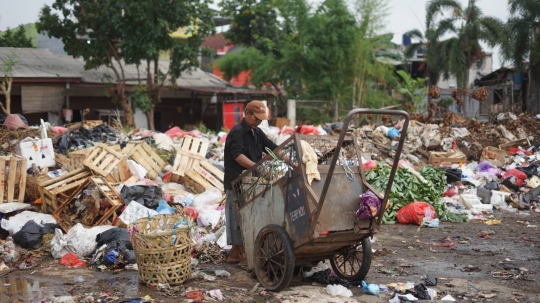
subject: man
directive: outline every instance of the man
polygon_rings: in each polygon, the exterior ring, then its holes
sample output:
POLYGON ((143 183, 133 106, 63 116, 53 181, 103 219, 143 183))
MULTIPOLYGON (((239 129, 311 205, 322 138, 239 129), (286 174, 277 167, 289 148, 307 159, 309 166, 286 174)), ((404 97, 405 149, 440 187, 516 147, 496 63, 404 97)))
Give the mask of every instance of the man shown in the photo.
POLYGON ((239 177, 243 170, 250 168, 257 162, 262 159, 263 153, 267 147, 273 150, 278 146, 269 140, 258 126, 264 120, 268 120, 265 103, 255 100, 248 103, 244 111, 244 117, 241 122, 233 127, 227 136, 225 146, 224 164, 225 168, 224 181, 226 192, 226 225, 227 243, 233 247, 227 260, 228 263, 239 263, 240 267, 245 267, 247 263, 239 226, 239 219, 237 206, 234 200, 232 181, 239 177))

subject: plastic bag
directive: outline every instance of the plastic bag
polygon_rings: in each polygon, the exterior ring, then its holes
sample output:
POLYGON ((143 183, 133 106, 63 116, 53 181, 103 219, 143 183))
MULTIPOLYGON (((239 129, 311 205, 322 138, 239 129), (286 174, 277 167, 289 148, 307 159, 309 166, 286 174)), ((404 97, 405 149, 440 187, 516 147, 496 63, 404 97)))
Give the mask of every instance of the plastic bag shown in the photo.
POLYGON ((198 211, 195 208, 191 207, 185 207, 184 212, 186 214, 192 218, 193 220, 197 220, 198 215, 198 211))
POLYGON ((150 209, 139 203, 132 201, 123 211, 121 215, 119 216, 120 220, 126 224, 129 224, 134 222, 138 219, 145 217, 151 217, 158 214, 158 212, 152 209, 150 209))
POLYGON ((212 228, 216 227, 221 217, 222 212, 217 210, 200 210, 198 216, 197 220, 197 224, 200 226, 205 227, 212 224, 212 228))
POLYGON ((43 234, 54 233, 54 228, 58 225, 49 223, 44 226, 37 224, 34 220, 30 220, 21 228, 22 229, 13 235, 13 242, 26 249, 32 250, 36 250, 41 246, 43 234))
POLYGON ((484 161, 480 163, 479 162, 477 169, 480 172, 488 172, 492 174, 496 174, 498 173, 498 169, 490 162, 488 161, 484 161))
POLYGON ((159 201, 163 199, 163 193, 162 189, 158 186, 138 185, 133 185, 129 186, 123 186, 120 193, 121 197, 127 204, 135 201, 147 207, 152 209, 156 209, 159 203, 159 201))
POLYGON ((396 129, 396 128, 393 128, 389 129, 389 130, 387 134, 390 139, 393 140, 396 138, 399 138, 400 134, 399 130, 396 129))
POLYGON ((382 203, 382 199, 381 199, 372 191, 370 190, 360 195, 360 204, 356 214, 357 219, 361 220, 376 217, 381 207, 382 203))
POLYGON ((520 187, 522 186, 524 181, 527 177, 528 176, 524 173, 516 169, 511 169, 504 174, 504 177, 505 179, 513 176, 516 177, 516 181, 515 184, 520 187))
POLYGON ((327 285, 326 292, 331 295, 334 296, 352 297, 353 296, 352 292, 348 289, 341 285, 327 285))
POLYGON ((452 197, 456 195, 457 193, 456 189, 455 187, 451 187, 446 191, 444 193, 444 197, 452 197))
POLYGON ((97 243, 97 247, 101 247, 104 244, 109 244, 114 241, 116 241, 124 244, 126 248, 132 250, 133 248, 130 239, 129 233, 127 229, 121 228, 114 228, 103 232, 97 235, 96 239, 97 243))
POLYGON ((1 226, 4 230, 8 231, 10 235, 14 234, 21 230, 21 229, 28 221, 32 220, 43 224, 52 223, 56 223, 56 220, 51 216, 53 215, 47 214, 39 213, 31 211, 24 211, 20 213, 9 218, 9 220, 3 219, 1 221, 1 226))
POLYGON ((165 134, 169 136, 171 138, 177 138, 182 137, 186 134, 178 127, 176 126, 166 131, 165 134))
POLYGON ((222 199, 222 194, 220 190, 218 189, 210 189, 208 190, 207 190, 201 194, 195 197, 191 205, 193 207, 198 208, 202 208, 206 206, 214 206, 220 203, 222 199))
POLYGON ((303 135, 318 135, 318 127, 315 126, 303 125, 300 128, 299 133, 303 135))
POLYGON ((425 217, 431 220, 436 218, 437 214, 433 206, 425 202, 413 202, 403 207, 397 211, 397 219, 399 223, 404 224, 412 224, 421 225, 425 217))
POLYGON ((174 207, 170 207, 166 201, 165 200, 161 200, 157 209, 155 210, 159 213, 157 214, 174 214, 176 210, 174 207))
POLYGON ((368 294, 378 296, 380 292, 380 288, 378 284, 368 284, 364 281, 362 281, 361 284, 364 291, 368 294))
POLYGON ((368 160, 363 163, 363 170, 366 172, 372 169, 377 169, 377 163, 375 161, 371 160, 368 160))
POLYGON ((61 258, 60 263, 62 265, 70 267, 84 267, 87 265, 84 261, 80 260, 79 259, 77 255, 73 253, 67 253, 61 258))
POLYGON ((185 134, 193 137, 196 138, 201 138, 203 133, 198 130, 193 130, 188 132, 185 134))

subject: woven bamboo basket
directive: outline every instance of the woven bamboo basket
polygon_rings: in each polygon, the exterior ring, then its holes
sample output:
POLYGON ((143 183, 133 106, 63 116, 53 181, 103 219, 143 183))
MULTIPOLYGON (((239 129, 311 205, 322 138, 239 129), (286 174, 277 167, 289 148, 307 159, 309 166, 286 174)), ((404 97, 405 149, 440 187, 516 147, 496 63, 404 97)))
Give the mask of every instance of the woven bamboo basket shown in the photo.
POLYGON ((131 241, 137 261, 139 280, 148 285, 153 285, 162 284, 177 285, 181 284, 191 277, 191 241, 190 228, 176 225, 183 220, 187 220, 191 224, 189 219, 179 214, 174 214, 170 215, 156 215, 151 218, 141 218, 127 227, 131 232, 131 241))

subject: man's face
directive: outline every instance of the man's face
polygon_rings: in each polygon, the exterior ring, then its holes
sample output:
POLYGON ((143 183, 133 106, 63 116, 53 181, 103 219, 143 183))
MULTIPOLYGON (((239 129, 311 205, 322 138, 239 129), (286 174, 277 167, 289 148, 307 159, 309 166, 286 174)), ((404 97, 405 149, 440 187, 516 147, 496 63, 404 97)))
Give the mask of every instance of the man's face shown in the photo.
POLYGON ((247 112, 245 118, 245 120, 248 126, 252 129, 256 128, 261 122, 263 121, 258 118, 257 118, 253 112, 247 112))

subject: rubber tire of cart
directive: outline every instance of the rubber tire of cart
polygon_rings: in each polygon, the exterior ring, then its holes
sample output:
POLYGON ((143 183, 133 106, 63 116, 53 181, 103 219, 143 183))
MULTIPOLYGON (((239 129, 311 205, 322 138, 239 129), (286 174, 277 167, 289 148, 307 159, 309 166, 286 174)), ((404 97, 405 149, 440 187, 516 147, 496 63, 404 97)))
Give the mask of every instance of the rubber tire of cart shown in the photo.
POLYGON ((257 236, 254 247, 254 270, 260 284, 267 290, 277 292, 282 290, 288 286, 293 276, 295 264, 295 256, 290 238, 286 231, 280 226, 271 223, 260 230, 257 236), (267 233, 272 233, 283 242, 284 262, 285 269, 282 278, 276 284, 268 284, 263 278, 264 273, 263 272, 261 259, 256 255, 261 251, 263 238, 267 233))
POLYGON ((360 268, 355 274, 349 275, 341 272, 336 263, 335 258, 339 255, 336 255, 330 259, 331 266, 336 275, 341 278, 350 281, 360 281, 364 279, 367 275, 369 271, 371 263, 372 257, 371 241, 370 241, 369 237, 361 241, 360 245, 362 246, 362 253, 363 251, 362 258, 360 268))

